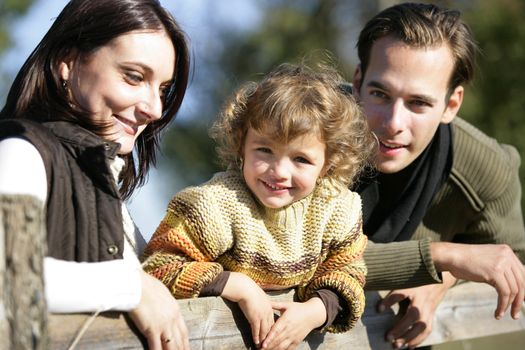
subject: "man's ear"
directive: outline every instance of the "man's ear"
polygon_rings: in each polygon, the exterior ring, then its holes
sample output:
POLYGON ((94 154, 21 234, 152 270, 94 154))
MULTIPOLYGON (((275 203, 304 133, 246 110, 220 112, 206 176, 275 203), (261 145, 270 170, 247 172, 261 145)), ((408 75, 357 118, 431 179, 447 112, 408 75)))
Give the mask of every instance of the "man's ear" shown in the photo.
POLYGON ((456 87, 448 99, 446 108, 441 119, 441 122, 446 124, 452 122, 459 110, 461 106, 463 99, 464 93, 464 89, 461 85, 456 87))
POLYGON ((361 66, 361 64, 358 64, 355 69, 353 78, 352 83, 352 89, 354 96, 359 97, 363 76, 361 66))

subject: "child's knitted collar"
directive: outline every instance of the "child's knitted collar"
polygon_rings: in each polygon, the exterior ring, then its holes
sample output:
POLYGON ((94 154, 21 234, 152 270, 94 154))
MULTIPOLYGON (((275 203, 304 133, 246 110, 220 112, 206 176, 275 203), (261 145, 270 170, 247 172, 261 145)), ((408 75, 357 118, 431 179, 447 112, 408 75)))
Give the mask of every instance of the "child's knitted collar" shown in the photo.
POLYGON ((278 208, 269 208, 262 204, 256 196, 253 196, 255 199, 261 211, 261 215, 267 224, 271 224, 277 227, 285 227, 292 230, 302 225, 304 218, 312 199, 313 193, 300 200, 294 202, 284 207, 278 208))

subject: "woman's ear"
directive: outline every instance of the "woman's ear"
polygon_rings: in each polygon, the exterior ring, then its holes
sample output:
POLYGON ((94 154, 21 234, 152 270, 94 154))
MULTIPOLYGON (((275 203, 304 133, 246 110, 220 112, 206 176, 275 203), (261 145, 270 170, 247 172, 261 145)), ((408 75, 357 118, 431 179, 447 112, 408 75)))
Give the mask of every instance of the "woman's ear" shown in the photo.
POLYGON ((68 57, 61 61, 60 62, 58 68, 58 72, 62 81, 67 81, 70 79, 72 68, 73 70, 74 60, 70 57, 68 57))

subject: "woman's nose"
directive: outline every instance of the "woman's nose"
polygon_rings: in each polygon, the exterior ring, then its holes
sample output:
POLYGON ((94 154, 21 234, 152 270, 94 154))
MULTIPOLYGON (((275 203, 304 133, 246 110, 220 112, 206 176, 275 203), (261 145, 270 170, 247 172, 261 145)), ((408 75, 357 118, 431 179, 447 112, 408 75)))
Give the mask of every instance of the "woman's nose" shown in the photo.
POLYGON ((159 120, 162 116, 162 112, 163 106, 162 98, 159 92, 151 91, 145 97, 138 105, 140 111, 145 117, 151 121, 159 120))

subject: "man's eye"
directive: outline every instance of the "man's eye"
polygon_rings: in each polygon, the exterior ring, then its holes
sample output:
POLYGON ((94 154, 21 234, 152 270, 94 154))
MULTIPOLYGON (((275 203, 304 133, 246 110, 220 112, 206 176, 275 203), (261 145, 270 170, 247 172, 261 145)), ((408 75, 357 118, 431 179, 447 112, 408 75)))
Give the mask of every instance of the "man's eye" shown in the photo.
POLYGON ((432 105, 426 101, 422 100, 415 100, 411 102, 412 104, 413 105, 419 107, 432 107, 432 105))
POLYGON ((387 95, 386 94, 382 92, 377 90, 374 90, 370 92, 370 96, 371 95, 378 98, 386 99, 387 97, 387 95))

